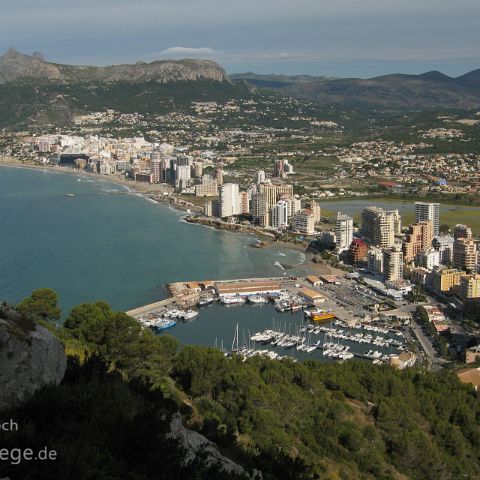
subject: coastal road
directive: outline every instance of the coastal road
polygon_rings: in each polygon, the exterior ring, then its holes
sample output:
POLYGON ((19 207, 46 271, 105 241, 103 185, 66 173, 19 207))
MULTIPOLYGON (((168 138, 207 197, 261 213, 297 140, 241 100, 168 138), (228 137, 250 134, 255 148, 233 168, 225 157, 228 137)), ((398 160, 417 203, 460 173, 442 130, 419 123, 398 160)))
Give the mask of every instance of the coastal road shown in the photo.
POLYGON ((424 333, 422 329, 415 319, 413 317, 410 327, 415 336, 423 350, 426 356, 427 360, 427 368, 433 371, 437 371, 441 369, 446 361, 442 358, 438 356, 436 351, 433 346, 430 339, 424 333))

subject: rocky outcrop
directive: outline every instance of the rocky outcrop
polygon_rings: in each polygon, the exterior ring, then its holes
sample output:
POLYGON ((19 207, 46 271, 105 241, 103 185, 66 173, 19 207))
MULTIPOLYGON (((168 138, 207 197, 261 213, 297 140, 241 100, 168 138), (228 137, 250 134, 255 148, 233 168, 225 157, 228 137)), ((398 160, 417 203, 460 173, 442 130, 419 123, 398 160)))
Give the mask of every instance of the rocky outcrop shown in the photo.
POLYGON ((215 62, 208 60, 199 60, 193 59, 156 61, 149 63, 139 62, 135 64, 116 65, 105 67, 64 65, 45 61, 42 55, 37 52, 33 56, 22 54, 14 49, 10 49, 0 57, 0 84, 22 78, 31 78, 65 82, 109 82, 126 81, 131 82, 154 81, 164 83, 172 81, 203 80, 228 81, 228 77, 224 70, 215 62))
POLYGON ((63 378, 66 368, 66 357, 62 344, 47 329, 22 318, 12 311, 7 311, 0 306, 0 411, 15 406, 28 399, 39 389, 50 384, 58 384, 63 378))
POLYGON ((61 78, 61 73, 58 67, 45 61, 37 55, 33 56, 24 55, 13 49, 9 49, 5 54, 0 57, 0 83, 4 83, 8 81, 12 81, 22 77, 27 77, 40 78, 52 80, 57 80, 61 78))
POLYGON ((194 223, 215 228, 216 229, 257 235, 274 239, 276 238, 275 234, 256 227, 251 225, 237 224, 228 223, 216 218, 199 216, 187 216, 183 219, 189 223, 194 223))
POLYGON ((227 473, 233 473, 261 480, 262 476, 261 472, 255 470, 251 477, 242 466, 234 462, 221 454, 216 444, 212 442, 202 435, 195 431, 185 428, 180 414, 175 414, 172 418, 170 426, 170 432, 167 436, 177 441, 181 447, 185 450, 185 454, 184 465, 188 464, 194 460, 199 456, 205 461, 207 466, 213 465, 217 465, 227 473))

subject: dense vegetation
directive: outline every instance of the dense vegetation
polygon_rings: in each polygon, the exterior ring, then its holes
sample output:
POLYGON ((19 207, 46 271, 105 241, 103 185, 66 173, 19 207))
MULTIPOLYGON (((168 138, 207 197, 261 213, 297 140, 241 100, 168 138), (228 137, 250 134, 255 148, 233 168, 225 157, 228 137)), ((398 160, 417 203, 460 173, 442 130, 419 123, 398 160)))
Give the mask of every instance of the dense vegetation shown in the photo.
POLYGON ((126 113, 142 113, 161 114, 189 107, 192 101, 222 101, 238 98, 247 98, 251 96, 249 89, 241 82, 237 85, 224 81, 181 81, 162 83, 152 81, 148 82, 83 83, 73 84, 43 81, 44 82, 21 80, 0 85, 0 127, 21 127, 31 119, 35 119, 36 124, 56 123, 61 125, 67 123, 74 114, 112 109, 126 113))
MULTIPOLYGON (((201 460, 190 467, 190 475, 174 477, 170 466, 179 464, 182 452, 158 435, 166 430, 167 418, 175 411, 181 411, 187 425, 200 431, 219 445, 223 452, 249 469, 260 468, 265 479, 451 479, 480 477, 480 404, 478 394, 470 387, 460 384, 452 371, 447 370, 434 374, 414 370, 400 371, 359 361, 342 364, 300 363, 253 358, 243 362, 238 357, 226 358, 218 351, 196 346, 179 346, 170 335, 158 336, 140 328, 137 322, 123 313, 115 312, 104 302, 75 306, 61 328, 48 326, 64 341, 67 353, 79 356, 70 360, 67 376, 61 385, 43 390, 24 406, 9 414, 29 424, 28 431, 9 438, 9 445, 39 443, 58 447, 62 462, 35 465, 35 476, 14 476, 15 469, 5 472, 15 478, 218 478, 204 473, 201 460)), ((39 308, 39 294, 21 304, 21 312, 33 320, 45 322, 39 312, 51 311, 52 297, 45 292, 48 308, 39 308)))

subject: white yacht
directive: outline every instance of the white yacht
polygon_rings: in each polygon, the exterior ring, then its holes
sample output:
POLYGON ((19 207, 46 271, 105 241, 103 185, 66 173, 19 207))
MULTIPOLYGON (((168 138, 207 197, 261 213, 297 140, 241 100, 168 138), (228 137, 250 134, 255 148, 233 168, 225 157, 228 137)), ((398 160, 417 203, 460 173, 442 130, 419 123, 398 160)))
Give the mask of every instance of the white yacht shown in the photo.
POLYGON ((245 303, 245 298, 238 296, 234 297, 224 297, 220 302, 226 305, 239 304, 241 304, 245 303))

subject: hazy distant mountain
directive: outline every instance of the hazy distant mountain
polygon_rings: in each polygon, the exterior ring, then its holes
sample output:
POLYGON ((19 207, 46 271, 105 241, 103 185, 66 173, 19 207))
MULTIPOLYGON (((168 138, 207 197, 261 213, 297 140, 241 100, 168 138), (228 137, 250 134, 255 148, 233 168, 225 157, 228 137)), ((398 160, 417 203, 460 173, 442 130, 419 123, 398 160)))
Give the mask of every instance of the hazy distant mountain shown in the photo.
POLYGON ((247 72, 243 73, 233 74, 229 77, 235 81, 245 81, 256 87, 265 88, 281 88, 289 85, 293 83, 309 83, 315 81, 323 81, 332 79, 333 78, 322 76, 300 75, 265 74, 257 74, 253 72, 247 72))
POLYGON ((189 81, 204 80, 227 81, 228 77, 223 69, 215 62, 208 60, 197 60, 193 59, 156 61, 149 63, 137 62, 139 63, 103 67, 63 65, 45 61, 41 54, 25 55, 14 49, 10 49, 0 57, 0 83, 8 82, 26 78, 70 82, 105 82, 128 81, 133 82, 156 81, 160 83, 165 83, 171 81, 189 81))
POLYGON ((343 104, 353 106, 361 105, 388 108, 424 108, 437 107, 468 108, 480 106, 480 69, 456 78, 452 78, 440 72, 434 71, 418 75, 393 74, 367 79, 348 78, 344 79, 330 79, 323 77, 271 75, 259 75, 250 73, 233 75, 230 77, 237 80, 243 80, 257 87, 273 90, 281 94, 312 100, 325 104, 343 104))

